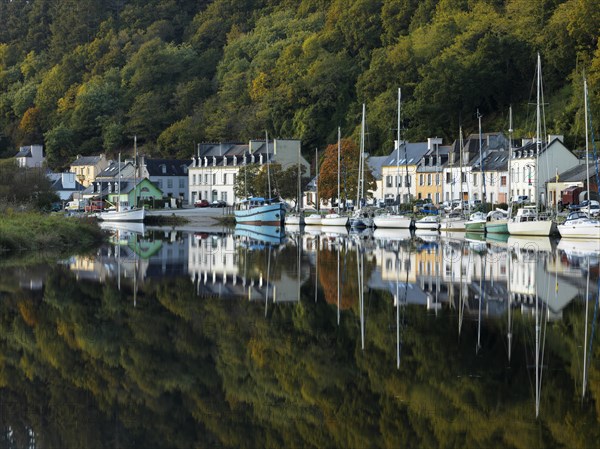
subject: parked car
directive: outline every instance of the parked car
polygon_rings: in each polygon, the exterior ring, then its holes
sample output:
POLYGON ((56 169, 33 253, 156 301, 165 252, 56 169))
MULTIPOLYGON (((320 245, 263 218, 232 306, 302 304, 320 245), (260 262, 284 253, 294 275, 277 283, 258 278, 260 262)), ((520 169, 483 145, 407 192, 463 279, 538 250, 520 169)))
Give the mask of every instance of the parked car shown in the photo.
POLYGON ((199 200, 195 201, 194 206, 195 207, 203 208, 205 207, 209 207, 210 205, 210 203, 205 199, 201 199, 203 200, 199 200))
POLYGON ((212 208, 222 208, 227 206, 227 204, 226 202, 222 200, 217 200, 219 201, 213 201, 210 206, 212 208))
POLYGON ((580 204, 579 211, 580 211, 594 217, 600 215, 600 204, 598 201, 594 200, 589 201, 585 200, 580 204))
POLYGON ((519 197, 518 195, 514 201, 515 204, 526 204, 530 202, 529 199, 530 198, 526 195, 520 195, 519 197))
MULTIPOLYGON (((577 204, 572 204, 569 206, 569 210, 581 210, 586 208, 590 203, 594 206, 600 205, 599 201, 593 200, 589 201, 584 199, 581 203, 577 204)), ((584 210, 584 212, 586 212, 587 213, 588 212, 584 210)))

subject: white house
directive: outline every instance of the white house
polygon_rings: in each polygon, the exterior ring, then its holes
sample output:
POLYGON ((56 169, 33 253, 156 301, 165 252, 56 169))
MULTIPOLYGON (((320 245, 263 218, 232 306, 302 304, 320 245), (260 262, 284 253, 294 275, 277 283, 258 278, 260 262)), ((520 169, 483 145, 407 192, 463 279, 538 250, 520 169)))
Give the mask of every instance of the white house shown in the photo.
POLYGON ((224 201, 229 205, 234 204, 237 200, 234 189, 237 177, 242 166, 251 164, 266 165, 268 160, 273 163, 279 163, 284 170, 299 163, 307 168, 304 174, 310 174, 310 165, 300 154, 301 141, 297 140, 276 139, 268 142, 268 149, 264 140, 251 140, 249 144, 229 143, 211 143, 199 145, 197 155, 193 157, 191 163, 188 168, 189 204, 193 204, 198 200, 204 199, 210 202, 219 200, 224 201))
POLYGON ((20 147, 20 150, 15 157, 16 160, 19 167, 26 168, 40 168, 43 164, 45 160, 43 149, 43 145, 31 145, 29 146, 24 146, 20 147))
POLYGON ((530 202, 537 203, 547 206, 553 206, 555 202, 554 198, 550 198, 546 195, 545 188, 547 181, 555 181, 558 173, 579 165, 579 160, 563 143, 563 136, 550 135, 547 142, 536 142, 532 139, 523 141, 523 145, 518 148, 514 148, 511 163, 511 194, 513 199, 519 196, 528 196, 530 202))

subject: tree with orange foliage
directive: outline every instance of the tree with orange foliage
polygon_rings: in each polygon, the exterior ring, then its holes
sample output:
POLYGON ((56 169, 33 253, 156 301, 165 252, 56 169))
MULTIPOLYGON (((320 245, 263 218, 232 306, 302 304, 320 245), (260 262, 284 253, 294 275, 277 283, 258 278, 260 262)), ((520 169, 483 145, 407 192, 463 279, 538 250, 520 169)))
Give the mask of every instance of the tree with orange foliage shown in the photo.
MULTIPOLYGON (((340 142, 340 194, 343 205, 347 199, 355 200, 357 193, 359 171, 360 153, 359 147, 350 139, 342 139, 340 142)), ((319 194, 321 198, 327 198, 332 200, 332 205, 337 197, 338 187, 338 148, 337 143, 328 146, 325 151, 321 165, 319 169, 319 194)), ((365 167, 365 173, 364 190, 368 195, 368 191, 376 188, 375 180, 369 169, 365 167)))

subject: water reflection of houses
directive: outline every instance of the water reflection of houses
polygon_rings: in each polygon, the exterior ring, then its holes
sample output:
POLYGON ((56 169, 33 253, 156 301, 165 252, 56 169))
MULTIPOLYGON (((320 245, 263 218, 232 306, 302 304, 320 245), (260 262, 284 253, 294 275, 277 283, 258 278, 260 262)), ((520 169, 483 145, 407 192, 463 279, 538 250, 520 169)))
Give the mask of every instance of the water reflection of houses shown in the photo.
MULTIPOLYGON (((286 257, 284 261, 280 255, 284 246, 266 244, 260 240, 253 240, 246 235, 201 233, 196 234, 189 240, 189 265, 188 274, 196 287, 197 295, 204 297, 236 298, 258 301, 270 300, 274 302, 283 302, 300 301, 300 287, 310 276, 310 267, 286 257), (250 261, 260 259, 262 264, 256 265, 250 261)), ((294 245, 297 250, 302 247, 294 245)))

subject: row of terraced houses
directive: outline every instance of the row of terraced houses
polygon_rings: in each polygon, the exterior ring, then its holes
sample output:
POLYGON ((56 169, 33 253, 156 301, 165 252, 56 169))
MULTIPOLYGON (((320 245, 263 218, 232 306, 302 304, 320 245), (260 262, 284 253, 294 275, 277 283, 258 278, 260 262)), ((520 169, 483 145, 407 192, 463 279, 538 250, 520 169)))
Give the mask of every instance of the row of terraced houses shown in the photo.
MULTIPOLYGON (((423 142, 396 142, 393 151, 387 156, 366 156, 366 162, 376 181, 376 188, 368 193, 374 204, 403 204, 417 199, 428 200, 435 204, 464 200, 494 203, 508 203, 510 198, 526 197, 532 202, 553 206, 560 200, 562 192, 569 187, 586 185, 585 163, 565 146, 562 136, 551 136, 539 143, 529 139, 511 143, 502 132, 468 135, 461 146, 459 140, 447 145, 440 138, 430 138, 423 142)), ((150 183, 153 188, 144 190, 148 195, 169 199, 172 207, 193 205, 198 200, 223 201, 232 206, 237 200, 234 187, 241 167, 252 163, 264 167, 269 163, 279 163, 285 169, 299 163, 305 166, 305 171, 310 177, 311 165, 300 153, 301 141, 293 139, 276 139, 267 143, 263 140, 252 140, 248 143, 209 143, 199 144, 193 156, 187 160, 156 159, 140 157, 136 166, 133 160, 116 161, 107 159, 104 155, 78 157, 71 163, 69 172, 51 175, 63 200, 67 196, 89 199, 116 190, 116 181, 127 180, 132 188, 133 181, 150 183)), ((19 165, 25 167, 40 167, 43 163, 43 149, 38 145, 22 147, 16 157, 19 165)), ((303 194, 303 205, 314 208, 316 200, 315 178, 303 194)), ((330 199, 320 198, 320 207, 331 207, 330 199)), ((144 197, 139 188, 136 195, 144 197)))

